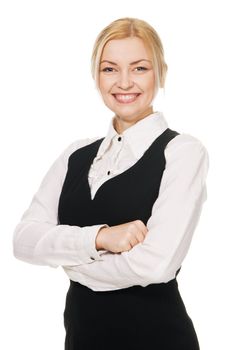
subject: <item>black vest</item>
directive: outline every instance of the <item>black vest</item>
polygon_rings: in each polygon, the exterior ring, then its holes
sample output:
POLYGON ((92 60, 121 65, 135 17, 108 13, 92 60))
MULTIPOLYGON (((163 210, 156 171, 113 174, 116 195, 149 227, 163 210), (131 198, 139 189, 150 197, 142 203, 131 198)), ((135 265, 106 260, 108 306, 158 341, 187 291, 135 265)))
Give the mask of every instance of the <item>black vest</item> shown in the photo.
POLYGON ((180 133, 167 128, 159 137, 155 139, 139 160, 132 166, 121 173, 111 178, 102 184, 98 189, 92 200, 90 188, 88 181, 88 173, 92 163, 104 138, 102 138, 90 144, 80 148, 71 154, 68 160, 68 168, 60 197, 58 209, 58 220, 60 224, 75 225, 80 227, 101 224, 106 224, 112 226, 121 224, 138 219, 142 220, 145 226, 152 212, 152 207, 158 196, 161 180, 166 162, 164 154, 164 150, 169 141, 180 133))
MULTIPOLYGON (((139 285, 108 291, 94 291, 78 282, 70 280, 70 285, 66 298, 66 307, 64 313, 64 322, 66 330, 66 349, 78 349, 83 350, 95 348, 105 350, 110 349, 149 349, 153 348, 171 350, 199 350, 198 340, 192 323, 179 293, 177 280, 175 278, 166 283, 152 283, 144 287, 139 285)), ((103 138, 79 149, 72 153, 68 161, 68 169, 60 197, 58 215, 61 224, 84 226, 107 223, 109 226, 116 225, 138 219, 142 220, 145 225, 151 215, 152 207, 158 196, 161 180, 165 166, 164 150, 169 141, 179 134, 168 127, 150 146, 136 163, 128 169, 103 183, 92 200, 88 180, 88 172, 101 144, 103 138)))

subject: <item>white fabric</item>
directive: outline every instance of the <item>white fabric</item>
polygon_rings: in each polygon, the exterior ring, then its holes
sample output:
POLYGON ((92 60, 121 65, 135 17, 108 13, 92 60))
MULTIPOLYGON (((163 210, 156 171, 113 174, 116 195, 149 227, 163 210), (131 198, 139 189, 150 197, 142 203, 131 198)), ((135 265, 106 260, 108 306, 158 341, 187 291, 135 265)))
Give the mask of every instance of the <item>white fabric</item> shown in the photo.
MULTIPOLYGON (((165 150, 166 165, 162 178, 158 197, 152 208, 152 214, 147 223, 148 232, 143 242, 136 245, 129 251, 116 254, 105 250, 96 250, 95 239, 99 229, 107 224, 82 227, 63 225, 58 225, 57 214, 59 197, 67 170, 68 157, 76 150, 95 141, 101 137, 81 139, 74 142, 59 156, 45 176, 29 207, 24 214, 14 233, 14 253, 15 257, 30 263, 55 267, 62 266, 70 279, 79 282, 95 291, 113 290, 138 285, 145 286, 152 283, 166 282, 174 278, 176 272, 181 265, 188 251, 194 231, 198 223, 204 201, 207 199, 206 180, 209 164, 208 152, 200 140, 188 134, 181 133, 169 142, 165 150)), ((114 127, 114 116, 110 121, 107 133, 91 166, 88 179, 90 185, 92 200, 100 187, 110 178, 124 171, 135 163, 156 138, 169 126, 162 112, 155 112, 125 130, 122 134, 118 134, 114 127)))

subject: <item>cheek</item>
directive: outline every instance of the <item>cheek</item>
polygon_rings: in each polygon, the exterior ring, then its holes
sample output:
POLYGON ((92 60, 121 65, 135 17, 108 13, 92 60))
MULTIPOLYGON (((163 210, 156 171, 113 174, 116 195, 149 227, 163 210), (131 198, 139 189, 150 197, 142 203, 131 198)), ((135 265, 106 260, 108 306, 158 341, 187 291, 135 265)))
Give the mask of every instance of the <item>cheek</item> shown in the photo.
POLYGON ((154 89, 156 84, 155 83, 155 77, 154 73, 150 72, 152 73, 145 76, 140 76, 136 77, 134 81, 136 83, 147 91, 149 90, 153 90, 154 89))
POLYGON ((150 77, 147 81, 147 87, 148 91, 152 92, 150 93, 154 93, 154 92, 156 88, 156 83, 154 75, 150 77))
POLYGON ((111 86, 111 83, 109 79, 100 78, 99 83, 99 87, 100 89, 103 93, 106 92, 104 93, 108 92, 111 86))
POLYGON ((109 81, 107 81, 104 79, 100 79, 99 82, 99 91, 101 95, 103 100, 106 101, 108 101, 110 97, 110 93, 109 93, 111 89, 111 87, 109 83, 109 81))

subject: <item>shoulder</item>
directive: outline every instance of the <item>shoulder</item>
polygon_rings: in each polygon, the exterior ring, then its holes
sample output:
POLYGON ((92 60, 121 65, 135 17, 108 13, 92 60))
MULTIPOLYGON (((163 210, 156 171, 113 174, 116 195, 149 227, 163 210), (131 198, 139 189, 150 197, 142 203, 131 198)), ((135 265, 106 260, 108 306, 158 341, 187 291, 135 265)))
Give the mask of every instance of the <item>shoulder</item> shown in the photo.
POLYGON ((63 162, 67 163, 68 160, 71 155, 72 154, 79 149, 86 146, 91 144, 101 138, 101 136, 94 136, 96 137, 87 138, 77 139, 72 142, 65 148, 60 156, 61 159, 62 157, 63 162))
POLYGON ((200 155, 204 155, 208 156, 208 152, 205 146, 201 140, 194 136, 190 134, 186 133, 180 133, 171 140, 167 145, 165 149, 165 154, 166 152, 167 156, 175 154, 194 155, 200 155))
POLYGON ((78 139, 74 141, 69 145, 68 146, 65 150, 65 152, 69 155, 70 155, 77 150, 81 148, 91 144, 95 142, 96 141, 102 137, 100 136, 94 136, 96 137, 88 138, 78 139))
POLYGON ((209 155, 207 150, 205 146, 201 140, 194 136, 190 134, 186 133, 180 133, 171 140, 167 145, 164 152, 166 160, 167 167, 172 166, 178 167, 180 169, 186 167, 190 168, 202 166, 207 170, 209 167, 209 155))

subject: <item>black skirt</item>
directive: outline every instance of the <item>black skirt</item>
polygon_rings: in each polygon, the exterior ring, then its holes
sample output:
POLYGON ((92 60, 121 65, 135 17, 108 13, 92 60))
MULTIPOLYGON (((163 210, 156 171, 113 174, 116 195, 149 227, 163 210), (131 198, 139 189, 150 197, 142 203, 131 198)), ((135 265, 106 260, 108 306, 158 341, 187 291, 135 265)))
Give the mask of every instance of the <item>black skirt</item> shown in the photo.
POLYGON ((199 350, 199 345, 195 330, 192 321, 188 315, 178 289, 178 284, 176 278, 167 283, 151 284, 145 287, 137 285, 132 287, 110 291, 94 291, 79 283, 70 280, 70 286, 67 293, 64 314, 64 324, 66 332, 65 345, 65 350, 134 350, 138 349, 143 350, 199 350))

